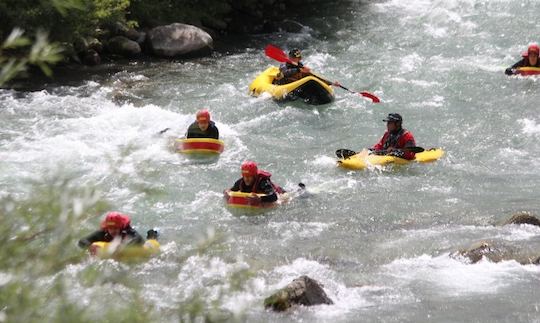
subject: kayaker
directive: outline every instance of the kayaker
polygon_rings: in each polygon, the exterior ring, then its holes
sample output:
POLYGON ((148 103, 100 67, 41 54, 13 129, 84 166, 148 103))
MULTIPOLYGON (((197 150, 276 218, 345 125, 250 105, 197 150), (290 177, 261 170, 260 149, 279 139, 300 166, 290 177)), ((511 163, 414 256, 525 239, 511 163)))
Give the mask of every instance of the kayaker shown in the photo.
POLYGON ((186 138, 208 138, 219 139, 219 132, 214 122, 210 120, 210 112, 206 109, 201 109, 196 114, 196 121, 192 123, 189 127, 187 131, 186 138))
POLYGON ((537 44, 532 44, 528 47, 527 51, 522 54, 523 58, 512 66, 506 69, 505 72, 506 75, 511 75, 518 74, 517 68, 522 67, 540 67, 540 62, 539 58, 540 48, 537 44))
POLYGON ((389 155, 411 160, 415 158, 415 153, 409 151, 403 150, 403 148, 416 146, 414 137, 413 137, 412 133, 402 127, 402 122, 403 120, 401 115, 397 113, 390 113, 383 121, 387 123, 387 130, 378 143, 373 146, 370 150, 371 154, 384 155, 389 155))
MULTIPOLYGON (((260 202, 269 203, 277 201, 277 193, 284 193, 283 189, 270 181, 271 173, 259 169, 256 163, 252 161, 244 161, 241 166, 241 170, 242 178, 236 181, 230 191, 238 191, 246 193, 253 193, 250 199, 255 203, 260 202), (264 196, 260 197, 256 194, 265 194, 264 196)), ((224 192, 226 198, 228 197, 227 191, 224 192)))
POLYGON ((129 216, 118 212, 109 212, 101 223, 101 229, 78 241, 79 248, 88 248, 92 243, 100 241, 105 242, 110 242, 117 237, 121 238, 124 243, 131 245, 141 245, 145 242, 142 236, 135 230, 131 227, 129 216))
POLYGON ((280 85, 290 83, 298 80, 311 74, 311 69, 303 65, 301 61, 302 57, 300 49, 295 48, 290 51, 288 56, 291 62, 287 62, 280 65, 279 69, 280 71, 277 76, 275 82, 280 85))

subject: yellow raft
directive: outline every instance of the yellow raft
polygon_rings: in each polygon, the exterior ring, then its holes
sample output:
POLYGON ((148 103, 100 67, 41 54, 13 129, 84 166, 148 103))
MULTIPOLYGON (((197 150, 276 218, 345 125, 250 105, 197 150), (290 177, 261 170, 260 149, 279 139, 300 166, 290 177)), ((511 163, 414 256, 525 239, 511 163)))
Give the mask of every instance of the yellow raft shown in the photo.
POLYGON ((89 248, 90 254, 99 258, 104 259, 111 258, 120 261, 128 262, 145 260, 160 252, 160 243, 154 239, 149 239, 141 246, 123 246, 114 242, 106 242, 100 241, 92 243, 89 248))
POLYGON ((250 95, 257 97, 266 92, 270 94, 274 99, 279 101, 284 100, 291 100, 302 99, 304 102, 315 105, 320 104, 326 104, 332 102, 334 99, 334 93, 332 88, 320 79, 314 76, 307 76, 297 81, 282 85, 273 84, 273 82, 279 72, 279 68, 275 67, 270 67, 259 75, 256 78, 249 86, 249 91, 250 95))
POLYGON ((345 159, 341 159, 337 161, 338 166, 348 169, 355 170, 362 170, 371 166, 382 166, 390 164, 404 165, 413 162, 426 163, 433 162, 439 159, 444 155, 444 151, 439 148, 431 148, 433 149, 426 150, 420 153, 415 153, 415 160, 409 160, 393 156, 381 155, 369 155, 367 150, 364 150, 357 154, 345 159))

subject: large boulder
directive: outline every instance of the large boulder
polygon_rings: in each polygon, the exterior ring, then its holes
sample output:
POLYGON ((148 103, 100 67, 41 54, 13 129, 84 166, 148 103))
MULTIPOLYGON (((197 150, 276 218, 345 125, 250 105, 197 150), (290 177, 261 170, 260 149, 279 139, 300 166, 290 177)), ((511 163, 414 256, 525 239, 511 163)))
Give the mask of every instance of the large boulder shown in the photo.
POLYGON ((158 56, 171 58, 181 56, 201 56, 208 55, 213 48, 213 39, 209 34, 201 29, 194 26, 180 23, 172 23, 174 24, 154 28, 148 32, 147 37, 148 44, 152 53, 158 56))
POLYGON ((296 304, 308 306, 323 304, 333 304, 333 302, 327 295, 319 283, 307 276, 302 276, 294 280, 283 288, 264 300, 265 308, 270 308, 275 311, 284 311, 296 304))
POLYGON ((132 57, 141 54, 141 48, 137 42, 129 39, 123 36, 116 36, 108 40, 107 48, 110 53, 122 56, 128 57, 132 57))

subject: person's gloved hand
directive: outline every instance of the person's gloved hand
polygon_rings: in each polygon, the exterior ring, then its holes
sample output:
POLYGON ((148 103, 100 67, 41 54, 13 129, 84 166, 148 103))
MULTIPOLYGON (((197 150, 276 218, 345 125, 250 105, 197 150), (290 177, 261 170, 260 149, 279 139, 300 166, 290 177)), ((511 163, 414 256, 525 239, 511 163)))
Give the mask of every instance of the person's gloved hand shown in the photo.
POLYGON ((400 158, 404 156, 404 152, 402 150, 398 149, 394 149, 387 154, 390 156, 400 157, 400 158))
POLYGON ((517 70, 512 68, 508 68, 505 70, 505 74, 508 75, 512 75, 516 74, 517 70))

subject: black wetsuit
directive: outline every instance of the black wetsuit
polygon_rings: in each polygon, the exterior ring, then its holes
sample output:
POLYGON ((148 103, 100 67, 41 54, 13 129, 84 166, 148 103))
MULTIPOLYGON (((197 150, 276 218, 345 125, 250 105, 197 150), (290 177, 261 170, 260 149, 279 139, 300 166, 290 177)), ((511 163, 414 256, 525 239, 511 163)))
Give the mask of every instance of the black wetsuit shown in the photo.
POLYGON ((281 64, 279 69, 280 71, 276 79, 275 83, 280 85, 290 83, 298 80, 309 75, 300 71, 303 66, 302 63, 298 63, 298 65, 296 65, 286 62, 288 63, 281 64))
MULTIPOLYGON (((105 242, 110 242, 115 238, 106 231, 104 230, 98 230, 89 235, 78 242, 79 247, 83 248, 87 248, 94 242, 102 241, 105 242)), ((128 245, 140 245, 144 244, 144 240, 142 236, 135 230, 129 226, 127 228, 122 230, 120 233, 123 240, 128 241, 128 245)))
POLYGON ((218 129, 213 121, 210 121, 208 127, 206 131, 202 131, 199 127, 197 122, 192 123, 189 127, 187 131, 186 138, 208 138, 219 139, 219 133, 218 129))
POLYGON ((524 58, 505 70, 505 74, 507 75, 511 75, 516 74, 515 71, 517 68, 524 67, 539 67, 540 69, 540 57, 538 60, 537 58, 537 63, 536 65, 532 65, 529 63, 529 59, 526 57, 524 57, 524 58))
POLYGON ((261 194, 267 194, 261 197, 261 202, 275 202, 278 198, 275 190, 269 178, 260 176, 262 175, 256 175, 259 176, 255 180, 251 186, 247 186, 242 178, 236 181, 230 191, 240 191, 246 193, 252 193, 250 192, 261 194))

